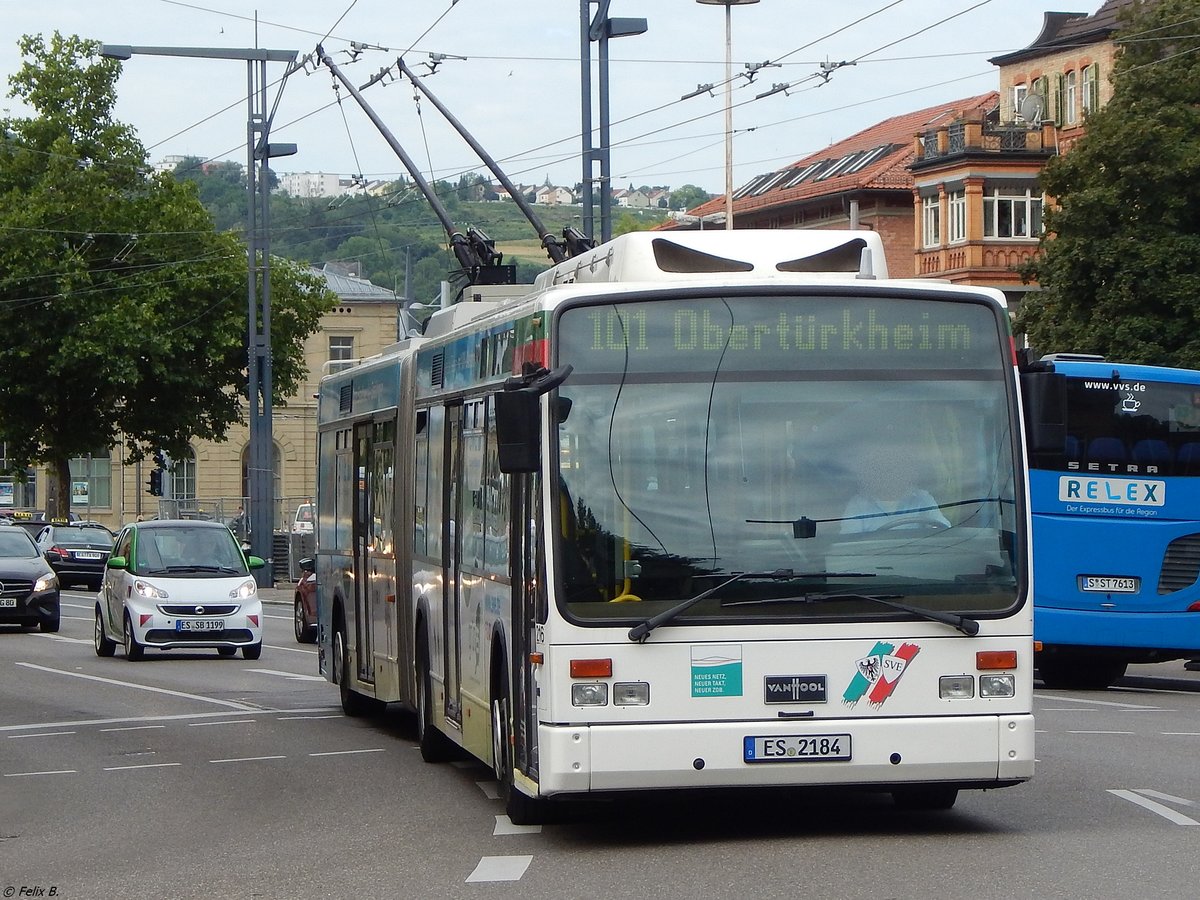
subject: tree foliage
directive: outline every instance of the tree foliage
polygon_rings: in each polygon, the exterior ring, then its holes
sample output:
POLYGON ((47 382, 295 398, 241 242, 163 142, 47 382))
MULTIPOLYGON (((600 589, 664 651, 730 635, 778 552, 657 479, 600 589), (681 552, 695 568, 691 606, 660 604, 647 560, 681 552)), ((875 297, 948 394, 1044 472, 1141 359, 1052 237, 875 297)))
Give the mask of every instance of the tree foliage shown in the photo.
MULTIPOLYGON (((130 463, 160 449, 180 455, 192 438, 223 440, 231 424, 244 420, 243 401, 247 388, 247 255, 237 235, 216 231, 192 184, 146 171, 146 153, 131 129, 112 118, 119 62, 96 58, 96 43, 55 34, 47 44, 40 35, 21 39, 22 67, 10 80, 11 92, 35 112, 31 117, 0 119, 0 329, 7 335, 0 351, 0 433, 12 472, 43 462, 56 474, 48 492, 59 513, 69 510, 70 458, 120 445, 130 463)), ((306 376, 302 342, 335 300, 321 280, 282 260, 272 266, 272 346, 275 401, 295 392, 306 376)))
POLYGON ((1087 134, 1043 170, 1042 185, 1054 202, 1048 204, 1039 256, 1021 272, 1028 279, 1036 279, 1043 289, 1025 300, 1016 324, 1040 350, 1091 352, 1126 361, 1200 368, 1200 105, 1200 44, 1193 25, 1200 16, 1200 0, 1160 0, 1155 4, 1135 5, 1118 35, 1120 55, 1113 72, 1114 95, 1108 105, 1086 117, 1087 134))

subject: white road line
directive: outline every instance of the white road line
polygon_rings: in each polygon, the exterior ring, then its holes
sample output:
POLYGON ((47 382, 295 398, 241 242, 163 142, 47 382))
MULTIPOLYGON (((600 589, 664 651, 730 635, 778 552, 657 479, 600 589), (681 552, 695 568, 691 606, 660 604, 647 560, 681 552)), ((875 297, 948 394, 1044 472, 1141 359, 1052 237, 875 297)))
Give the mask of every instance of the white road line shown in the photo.
POLYGON ((1200 732, 1162 732, 1161 734, 1164 736, 1200 736, 1200 732))
POLYGON ((385 752, 385 748, 375 748, 371 749, 364 749, 336 751, 315 752, 307 754, 311 757, 319 757, 339 755, 344 755, 370 753, 385 752))
POLYGON ((60 605, 64 607, 68 607, 78 609, 83 609, 87 610, 94 611, 94 605, 71 604, 69 603, 60 603, 60 605))
POLYGON ((326 719, 345 718, 344 714, 331 714, 329 715, 310 715, 288 716, 280 716, 276 719, 282 721, 297 720, 326 719))
POLYGON ((217 759, 209 760, 210 763, 215 764, 255 761, 260 761, 286 759, 288 757, 281 755, 266 756, 242 758, 235 758, 217 759))
POLYGON ((512 823, 507 815, 496 815, 493 836, 520 834, 537 834, 542 832, 542 825, 523 826, 512 823))
POLYGON ((1137 793, 1158 799, 1185 806, 1200 806, 1196 801, 1178 797, 1150 789, 1135 789, 1137 793))
POLYGON ((1136 732, 1128 731, 1116 731, 1094 730, 1069 730, 1065 733, 1071 734, 1086 735, 1134 735, 1136 732))
POLYGON ((7 739, 18 739, 43 737, 75 734, 75 731, 60 731, 56 732, 47 732, 28 734, 19 734, 9 735, 7 739))
MULTIPOLYGON (((49 722, 0 726, 0 733, 14 731, 24 731, 49 728, 77 727, 99 725, 117 725, 121 723, 146 722, 162 722, 221 717, 227 717, 236 713, 225 711, 213 712, 124 717, 99 719, 49 722)), ((284 712, 296 714, 311 713, 323 713, 338 707, 324 706, 324 707, 287 709, 255 707, 245 711, 255 713, 280 713, 284 712)))
POLYGON ((268 615, 264 615, 264 618, 271 619, 275 619, 285 621, 291 621, 293 620, 291 616, 282 616, 268 615))
POLYGON ((1058 695, 1046 695, 1035 693, 1034 697, 1039 700, 1082 704, 1092 706, 1100 706, 1115 707, 1128 710, 1135 709, 1161 709, 1161 707, 1119 702, 1105 701, 1094 699, 1081 699, 1058 695))
POLYGON ((319 681, 324 682, 326 679, 322 676, 317 676, 269 669, 257 668, 247 668, 243 671, 265 674, 285 678, 292 680, 315 681, 319 681))
POLYGON ((94 641, 85 639, 72 638, 56 634, 37 632, 33 636, 43 638, 58 642, 64 642, 91 645, 94 641))
POLYGON ((227 720, 212 722, 196 722, 188 723, 188 727, 200 727, 217 725, 240 724, 253 724, 257 721, 253 719, 243 719, 239 720, 227 720))
POLYGON ((1108 792, 1157 814, 1177 825, 1191 826, 1200 825, 1200 822, 1183 815, 1168 807, 1130 791, 1124 790, 1109 789, 1108 792))
POLYGON ((139 730, 154 729, 161 729, 167 727, 164 725, 157 724, 159 725, 150 725, 104 728, 98 730, 101 732, 115 732, 139 730))
POLYGON ((78 770, 52 770, 48 771, 10 773, 5 773, 3 777, 23 777, 47 775, 68 774, 76 774, 78 770))
POLYGON ((524 856, 483 856, 474 870, 466 879, 467 883, 505 881, 519 881, 532 861, 532 855, 524 856))
MULTIPOLYGON (((60 618, 63 619, 82 621, 94 622, 94 616, 83 617, 75 616, 68 616, 60 614, 60 618)), ((83 641, 86 643, 90 643, 90 641, 83 641)))
POLYGON ((85 674, 78 672, 72 672, 18 661, 15 665, 39 671, 119 686, 163 694, 180 698, 215 704, 243 711, 260 712, 261 709, 240 703, 183 692, 85 674))
POLYGON ((1050 711, 1059 712, 1067 711, 1074 712, 1094 712, 1098 710, 1089 708, 1066 707, 1068 708, 1039 708, 1037 712, 1052 712, 1050 711))
POLYGON ((182 766, 182 763, 176 762, 168 763, 142 764, 125 766, 111 767, 105 767, 103 771, 120 771, 166 767, 177 767, 182 766))
POLYGON ((292 652, 298 652, 313 655, 317 654, 317 650, 286 646, 274 645, 264 645, 272 649, 282 650, 292 652))
POLYGON ((475 783, 488 800, 500 800, 498 783, 493 780, 488 781, 480 781, 475 783))

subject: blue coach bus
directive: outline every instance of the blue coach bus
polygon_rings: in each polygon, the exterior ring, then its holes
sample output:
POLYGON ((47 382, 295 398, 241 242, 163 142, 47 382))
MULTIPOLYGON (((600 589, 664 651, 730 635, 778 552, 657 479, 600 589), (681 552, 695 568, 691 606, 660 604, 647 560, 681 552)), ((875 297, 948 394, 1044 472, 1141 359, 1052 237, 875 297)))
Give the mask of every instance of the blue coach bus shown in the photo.
POLYGON ((1034 540, 1035 630, 1038 668, 1047 687, 1104 688, 1125 674, 1128 664, 1200 658, 1200 371, 1115 363, 1096 355, 1054 354, 1022 366, 1030 440, 1029 477, 1034 540))

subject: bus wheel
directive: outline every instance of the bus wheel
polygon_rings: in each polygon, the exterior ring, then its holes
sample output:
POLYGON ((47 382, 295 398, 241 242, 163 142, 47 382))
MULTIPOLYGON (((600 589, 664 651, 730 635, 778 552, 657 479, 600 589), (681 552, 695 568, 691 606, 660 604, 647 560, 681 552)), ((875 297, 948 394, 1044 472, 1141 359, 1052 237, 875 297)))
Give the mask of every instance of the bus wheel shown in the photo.
POLYGON ((358 717, 367 714, 367 698, 350 688, 349 660, 344 621, 339 619, 335 626, 332 653, 335 678, 339 688, 340 701, 344 714, 351 717, 358 717))
POLYGON ((908 810, 947 810, 953 807, 957 799, 958 789, 941 785, 922 785, 918 786, 907 786, 893 791, 893 799, 896 806, 901 809, 908 810))
POLYGON ((515 825, 542 825, 547 819, 547 800, 530 797, 515 788, 511 718, 511 703, 507 676, 501 675, 494 691, 491 704, 493 745, 493 767, 500 789, 500 798, 504 801, 509 819, 515 825))
POLYGON ((427 638, 422 634, 418 643, 416 688, 417 712, 416 720, 418 743, 422 758, 426 763, 435 763, 447 761, 455 756, 456 746, 432 724, 432 685, 427 638))
POLYGON ((1126 673, 1127 663, 1122 661, 1102 660, 1090 660, 1086 658, 1054 657, 1040 657, 1034 662, 1045 687, 1055 689, 1094 690, 1102 690, 1111 686, 1126 673))

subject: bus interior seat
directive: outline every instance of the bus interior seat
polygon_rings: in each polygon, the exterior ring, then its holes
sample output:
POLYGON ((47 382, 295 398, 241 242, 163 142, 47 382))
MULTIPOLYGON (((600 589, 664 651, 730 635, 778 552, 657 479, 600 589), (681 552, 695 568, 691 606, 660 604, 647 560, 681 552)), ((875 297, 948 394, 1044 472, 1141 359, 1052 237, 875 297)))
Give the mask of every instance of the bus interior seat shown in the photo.
POLYGON ((1069 459, 1079 459, 1081 451, 1081 443, 1079 438, 1073 435, 1068 435, 1065 437, 1064 450, 1065 456, 1069 459))
POLYGON ((1142 439, 1135 443, 1132 450, 1132 457, 1135 462, 1146 464, 1163 465, 1169 465, 1172 460, 1172 452, 1170 447, 1165 441, 1158 439, 1142 439))
POLYGON ((1200 474, 1200 442, 1189 442, 1182 445, 1179 449, 1177 460, 1179 474, 1200 474))
POLYGON ((1099 437, 1093 439, 1088 443, 1087 452, 1088 459, 1094 461, 1120 462, 1125 460, 1127 455, 1124 443, 1120 438, 1112 437, 1099 437))

